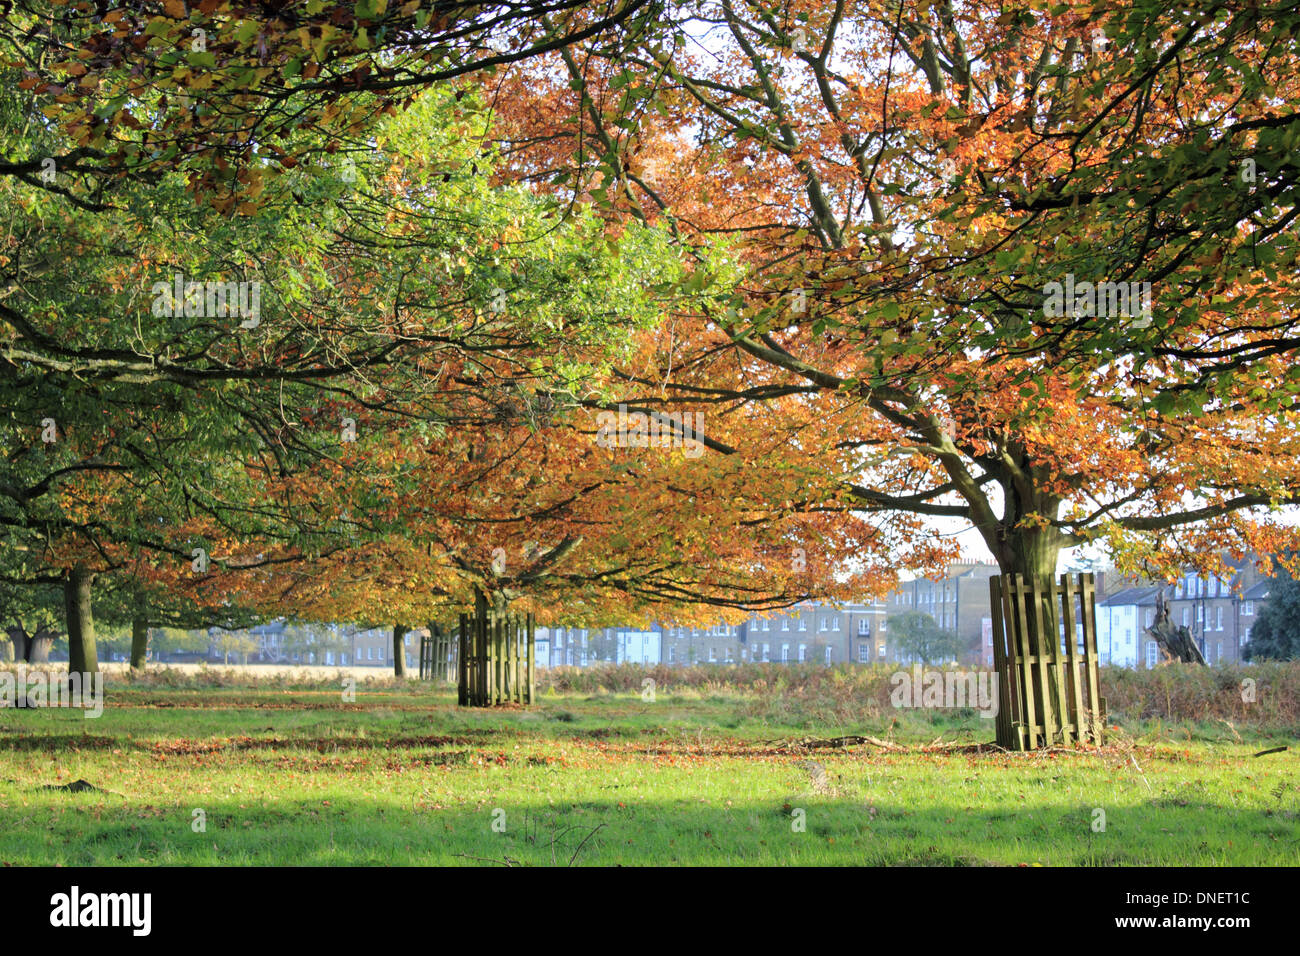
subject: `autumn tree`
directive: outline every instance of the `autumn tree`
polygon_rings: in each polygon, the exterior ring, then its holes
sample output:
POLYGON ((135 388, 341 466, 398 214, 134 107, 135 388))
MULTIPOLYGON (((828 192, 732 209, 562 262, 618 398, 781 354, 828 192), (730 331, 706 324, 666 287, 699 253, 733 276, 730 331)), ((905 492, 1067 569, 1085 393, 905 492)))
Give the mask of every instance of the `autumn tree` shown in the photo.
MULTIPOLYGON (((498 425, 447 428, 436 442, 407 441, 397 422, 377 446, 356 448, 356 453, 385 463, 383 483, 352 487, 344 468, 313 478, 313 510, 344 509, 367 526, 366 537, 331 555, 261 575, 261 601, 308 619, 398 623, 450 621, 483 597, 494 612, 529 611, 541 622, 596 626, 633 617, 682 622, 733 620, 807 599, 887 590, 894 580, 889 529, 848 515, 836 505, 819 463, 785 449, 779 457, 757 447, 752 456, 714 454, 695 438, 697 422, 687 420, 684 433, 666 431, 653 442, 606 432, 615 423, 585 410, 551 408, 542 415, 523 405, 498 425), (854 560, 854 573, 841 573, 854 560)), ((714 441, 751 427, 740 415, 713 428, 714 441)))
MULTIPOLYGON (((748 430, 706 440, 715 455, 745 460, 747 448, 783 442, 820 461, 839 496, 796 504, 876 515, 904 540, 926 541, 925 519, 957 519, 975 528, 1006 573, 1050 574, 1063 548, 1102 541, 1122 563, 1214 565, 1220 549, 1274 551, 1294 536, 1273 510, 1296 501, 1295 159, 1295 10, 1236 1, 1168 9, 1149 0, 1114 5, 911 1, 836 4, 699 2, 540 11, 528 26, 491 6, 429 14, 418 5, 307 4, 282 14, 235 17, 220 0, 191 10, 180 4, 11 32, 15 71, 65 137, 75 185, 95 162, 126 182, 180 162, 202 199, 251 214, 312 157, 371 156, 366 124, 406 103, 408 91, 456 76, 471 78, 493 99, 508 162, 496 175, 551 195, 560 209, 601 209, 614 233, 635 223, 660 223, 696 265, 681 284, 700 297, 641 335, 612 377, 622 388, 582 397, 588 409, 715 410, 709 420, 745 419, 748 430), (251 142, 252 116, 265 130, 306 130, 295 143, 251 142), (67 89, 118 94, 96 114, 67 89), (209 49, 184 44, 198 30, 209 49)), ((7 170, 30 181, 41 163, 30 155, 7 170)), ((48 365, 48 344, 26 334, 29 352, 48 365)), ((120 375, 120 358, 94 355, 120 375)))
POLYGON ((1295 536, 1275 509, 1298 501, 1296 426, 1294 160, 1286 145, 1300 126, 1296 113, 1295 11, 1240 4, 1193 5, 1174 14, 1154 4, 806 3, 672 4, 670 30, 636 50, 583 43, 493 86, 514 126, 505 150, 519 179, 599 200, 593 189, 614 185, 610 216, 667 220, 686 242, 730 244, 749 270, 733 294, 683 322, 653 369, 629 377, 659 383, 659 403, 700 399, 691 371, 729 347, 734 385, 715 399, 727 403, 801 394, 811 415, 844 423, 836 447, 857 451, 839 477, 862 510, 961 520, 977 530, 1005 573, 1053 574, 1062 548, 1101 541, 1124 563, 1214 565, 1219 549, 1273 551, 1295 536))
MULTIPOLYGON (((426 96, 400 116, 370 129, 375 138, 364 157, 300 170, 281 179, 258 206, 232 218, 191 202, 178 175, 111 180, 112 210, 20 176, 1 181, 14 216, 5 266, 11 292, 0 308, 14 340, 2 366, 12 417, 5 433, 7 474, 0 486, 0 524, 9 536, 10 568, 30 583, 62 581, 69 596, 70 638, 78 649, 93 635, 90 596, 95 577, 145 548, 201 573, 238 552, 240 569, 343 547, 338 512, 321 515, 298 507, 289 475, 334 456, 384 415, 410 419, 423 439, 466 414, 496 419, 499 400, 522 382, 548 377, 549 400, 556 402, 638 311, 656 272, 674 259, 650 228, 624 233, 618 247, 607 243, 602 222, 593 217, 557 218, 557 202, 486 182, 489 158, 479 144, 485 117, 470 98, 448 91, 426 96)), ((16 150, 27 142, 30 114, 16 108, 9 140, 16 150)), ((93 652, 78 652, 78 661, 93 670, 93 652)), ((369 468, 368 459, 353 455, 352 470, 369 468)))

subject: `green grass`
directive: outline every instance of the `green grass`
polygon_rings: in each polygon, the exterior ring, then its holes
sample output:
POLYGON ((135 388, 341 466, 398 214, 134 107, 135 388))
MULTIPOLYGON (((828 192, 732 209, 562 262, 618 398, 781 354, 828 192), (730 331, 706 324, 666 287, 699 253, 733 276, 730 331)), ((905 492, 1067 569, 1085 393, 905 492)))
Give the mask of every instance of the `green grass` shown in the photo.
POLYGON ((259 864, 520 864, 1294 865, 1300 861, 1300 757, 1295 749, 1255 759, 1253 752, 1292 741, 1214 725, 1129 725, 1104 751, 1033 754, 921 751, 922 743, 990 741, 992 724, 972 715, 895 713, 844 726, 785 723, 743 691, 684 691, 646 703, 636 694, 548 694, 531 710, 459 711, 450 692, 415 685, 359 687, 355 704, 344 704, 337 689, 246 687, 178 688, 111 685, 105 714, 94 721, 68 710, 0 710, 0 862, 6 865, 259 864), (876 747, 803 751, 791 739, 865 733, 914 746, 910 752, 882 752, 876 747), (80 793, 48 788, 80 779, 102 789, 80 793), (826 780, 815 788, 807 760, 824 767, 826 780), (1106 831, 1093 832, 1094 808, 1105 811, 1106 831), (206 814, 206 833, 192 829, 195 808, 206 814))

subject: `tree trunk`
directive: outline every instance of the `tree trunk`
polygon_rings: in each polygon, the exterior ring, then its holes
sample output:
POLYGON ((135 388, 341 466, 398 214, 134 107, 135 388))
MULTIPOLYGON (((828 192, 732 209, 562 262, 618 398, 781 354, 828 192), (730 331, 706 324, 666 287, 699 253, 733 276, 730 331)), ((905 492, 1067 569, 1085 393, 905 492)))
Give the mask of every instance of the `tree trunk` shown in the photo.
POLYGON ((69 671, 77 673, 91 673, 99 671, 91 601, 91 588, 95 575, 80 564, 70 570, 64 584, 65 608, 69 646, 69 671))
POLYGON ((411 630, 405 625, 395 623, 393 631, 394 677, 402 678, 406 677, 406 668, 404 642, 405 635, 411 630))
POLYGON ((1004 574, 1011 573, 1023 574, 1027 577, 1051 578, 1055 576, 1062 545, 1059 535, 1053 529, 1014 529, 1007 533, 1005 546, 997 556, 1000 569, 1004 574))
POLYGON ((43 625, 29 639, 25 659, 30 663, 44 663, 48 662, 50 651, 55 639, 56 635, 43 625))
MULTIPOLYGON (((1060 535, 1052 528, 1013 528, 1004 537, 1004 547, 995 552, 1001 573, 1023 575, 1027 581, 1037 580, 1050 582, 1055 580, 1057 566, 1062 547, 1060 535)), ((1048 635, 1056 635, 1059 624, 1059 610, 1049 587, 1045 592, 1043 612, 1048 635)))
POLYGON ((135 616, 132 621, 132 639, 130 659, 130 667, 134 670, 141 670, 145 667, 148 649, 149 627, 147 619, 141 616, 135 616))
POLYGON ((28 662, 32 642, 24 627, 15 627, 7 629, 14 662, 28 662))

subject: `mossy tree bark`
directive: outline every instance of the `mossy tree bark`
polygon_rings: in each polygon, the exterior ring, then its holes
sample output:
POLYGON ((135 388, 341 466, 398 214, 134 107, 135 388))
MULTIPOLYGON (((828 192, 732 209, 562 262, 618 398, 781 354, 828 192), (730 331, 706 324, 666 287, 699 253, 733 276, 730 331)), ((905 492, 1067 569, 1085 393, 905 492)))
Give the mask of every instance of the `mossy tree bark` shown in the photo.
POLYGON ((92 673, 98 671, 97 651, 92 609, 92 587, 95 574, 79 563, 69 571, 64 583, 65 610, 69 645, 69 672, 92 673))
POLYGON ((141 670, 145 668, 148 650, 149 626, 147 618, 138 613, 132 620, 132 640, 130 658, 130 667, 134 670, 141 670))

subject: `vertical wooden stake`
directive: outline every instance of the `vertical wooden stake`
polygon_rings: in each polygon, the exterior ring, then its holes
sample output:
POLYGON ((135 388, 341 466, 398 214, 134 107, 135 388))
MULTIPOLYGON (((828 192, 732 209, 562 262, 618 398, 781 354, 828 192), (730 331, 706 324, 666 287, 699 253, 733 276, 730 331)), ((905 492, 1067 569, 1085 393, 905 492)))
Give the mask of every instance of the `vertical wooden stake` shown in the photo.
POLYGON ((456 665, 456 704, 463 706, 469 702, 469 652, 468 643, 469 639, 468 624, 465 620, 465 614, 460 614, 460 629, 457 640, 460 659, 456 665))
POLYGON ((527 702, 530 706, 533 702, 535 682, 535 639, 534 620, 531 612, 527 618, 527 702))

